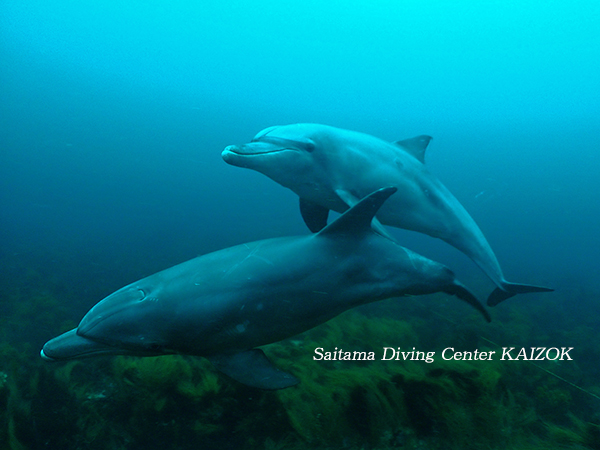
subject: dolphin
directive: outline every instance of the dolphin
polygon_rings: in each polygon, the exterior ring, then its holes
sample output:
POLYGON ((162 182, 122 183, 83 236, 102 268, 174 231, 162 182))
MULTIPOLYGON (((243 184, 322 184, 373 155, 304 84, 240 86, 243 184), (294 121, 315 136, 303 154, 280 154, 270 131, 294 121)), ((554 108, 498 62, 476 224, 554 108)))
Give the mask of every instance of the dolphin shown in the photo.
POLYGON ((263 389, 282 389, 299 383, 294 376, 275 368, 258 347, 290 337, 319 325, 353 307, 387 298, 444 292, 457 297, 474 307, 490 322, 490 316, 474 295, 458 281, 448 268, 400 246, 396 242, 373 231, 371 221, 377 211, 396 188, 387 187, 370 194, 316 234, 269 239, 235 246, 198 257, 155 274, 122 288, 96 304, 83 318, 78 327, 46 342, 40 354, 45 360, 65 360, 87 356, 121 354, 143 356, 186 354, 206 357, 217 369, 241 383, 263 389))
POLYGON ((493 306, 519 293, 553 291, 549 288, 509 282, 505 279, 497 258, 479 227, 461 204, 425 165, 423 155, 432 137, 423 135, 395 142, 388 142, 367 134, 319 124, 304 123, 266 128, 257 134, 249 144, 227 146, 222 153, 222 158, 231 165, 253 169, 260 172, 299 195, 301 215, 312 232, 320 231, 327 223, 329 210, 344 212, 369 193, 386 186, 396 186, 399 192, 379 210, 372 226, 382 234, 388 235, 381 223, 426 234, 443 240, 471 258, 497 286, 488 299, 488 305, 493 306))

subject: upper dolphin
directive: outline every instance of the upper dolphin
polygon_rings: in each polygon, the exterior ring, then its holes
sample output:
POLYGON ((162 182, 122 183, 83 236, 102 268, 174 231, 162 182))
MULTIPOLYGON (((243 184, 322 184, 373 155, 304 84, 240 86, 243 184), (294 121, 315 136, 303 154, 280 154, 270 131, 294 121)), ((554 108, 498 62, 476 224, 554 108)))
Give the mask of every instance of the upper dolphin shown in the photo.
POLYGON ((316 326, 355 306, 395 296, 427 294, 442 291, 466 301, 489 319, 488 313, 473 295, 459 282, 447 267, 417 254, 374 232, 370 223, 378 209, 396 189, 386 187, 366 197, 317 234, 304 236, 269 239, 228 248, 193 259, 128 285, 103 299, 85 315, 78 327, 46 343, 41 352, 43 359, 60 360, 103 354, 123 354, 149 356, 175 353, 205 356, 221 371, 247 385, 268 389, 279 389, 297 384, 297 379, 271 365, 262 351, 256 348, 300 333, 316 326))
POLYGON ((311 231, 316 232, 326 225, 329 210, 343 212, 373 191, 388 186, 395 186, 399 192, 378 211, 373 225, 380 233, 387 234, 380 223, 424 233, 443 240, 468 256, 485 272, 498 287, 488 298, 488 305, 494 305, 518 293, 553 291, 549 288, 508 282, 504 277, 497 258, 479 227, 461 204, 424 164, 424 154, 431 137, 423 135, 401 141, 389 142, 367 134, 319 124, 306 123, 271 127, 259 132, 249 144, 228 146, 222 153, 223 159, 230 164, 255 170, 264 174, 299 195, 301 214, 311 231))

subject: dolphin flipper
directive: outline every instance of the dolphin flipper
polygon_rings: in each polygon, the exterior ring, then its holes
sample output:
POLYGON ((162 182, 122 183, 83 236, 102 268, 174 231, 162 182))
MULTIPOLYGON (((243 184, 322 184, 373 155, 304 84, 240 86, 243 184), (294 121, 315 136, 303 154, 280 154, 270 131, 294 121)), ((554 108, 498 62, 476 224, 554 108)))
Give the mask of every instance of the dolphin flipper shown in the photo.
MULTIPOLYGON (((336 189, 335 192, 342 201, 347 204, 350 209, 357 204, 361 200, 349 192, 345 190, 341 189, 336 189)), ((386 230, 376 217, 373 217, 371 225, 376 232, 381 235, 395 242, 396 241, 386 230)))
POLYGON ((495 306, 503 301, 516 295, 522 293, 545 292, 551 292, 555 289, 533 285, 513 283, 505 281, 502 284, 502 288, 496 288, 490 295, 487 300, 487 306, 495 306))
POLYGON ((329 209, 309 200, 300 197, 300 208, 301 214, 309 230, 314 233, 318 232, 326 226, 329 213, 329 209))
POLYGON ((282 389, 296 385, 300 382, 296 377, 277 368, 270 362, 262 350, 258 349, 253 349, 243 352, 230 355, 222 355, 212 356, 207 359, 220 371, 237 381, 252 387, 268 390, 275 390, 282 389))

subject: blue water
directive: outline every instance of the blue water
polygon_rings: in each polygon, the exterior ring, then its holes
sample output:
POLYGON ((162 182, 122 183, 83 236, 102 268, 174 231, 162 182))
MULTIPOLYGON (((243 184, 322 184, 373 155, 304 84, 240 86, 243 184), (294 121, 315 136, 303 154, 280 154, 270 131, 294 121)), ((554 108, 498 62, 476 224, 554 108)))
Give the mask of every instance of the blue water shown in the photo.
MULTIPOLYGON (((260 174, 224 164, 219 155, 226 145, 246 143, 264 127, 299 122, 316 122, 366 132, 391 141, 426 133, 434 137, 426 156, 427 164, 475 218, 498 256, 508 280, 553 286, 558 293, 535 297, 537 302, 558 294, 566 312, 586 301, 586 314, 598 314, 600 237, 600 158, 597 145, 600 138, 600 4, 593 0, 536 2, 346 1, 111 1, 97 2, 4 0, 0 19, 0 256, 7 267, 30 266, 56 284, 70 287, 74 323, 97 301, 125 284, 203 253, 251 240, 307 233, 299 213, 296 196, 260 174)), ((484 298, 492 287, 482 272, 459 252, 429 237, 393 230, 406 246, 449 265, 484 298)), ((50 327, 34 339, 34 347, 58 332, 50 327)), ((510 301, 528 302, 528 295, 510 301)))
MULTIPOLYGON (((471 2, 227 2, 106 2, 93 6, 78 2, 5 2, 0 24, 2 29, 0 196, 2 251, 9 255, 23 252, 65 258, 79 271, 72 281, 79 282, 94 269, 109 271, 121 262, 118 284, 204 252, 249 240, 305 232, 293 195, 258 174, 227 166, 219 157, 225 145, 248 142, 255 133, 270 125, 312 121, 358 130, 391 140, 427 133, 435 137, 427 153, 428 164, 478 222, 498 255, 509 280, 552 284, 559 289, 598 285, 597 255, 600 248, 597 227, 600 215, 598 138, 600 103, 598 58, 600 54, 599 7, 595 2, 509 2, 475 5, 471 2)), ((459 269, 471 266, 461 255, 427 239, 416 237, 414 248, 459 269)))

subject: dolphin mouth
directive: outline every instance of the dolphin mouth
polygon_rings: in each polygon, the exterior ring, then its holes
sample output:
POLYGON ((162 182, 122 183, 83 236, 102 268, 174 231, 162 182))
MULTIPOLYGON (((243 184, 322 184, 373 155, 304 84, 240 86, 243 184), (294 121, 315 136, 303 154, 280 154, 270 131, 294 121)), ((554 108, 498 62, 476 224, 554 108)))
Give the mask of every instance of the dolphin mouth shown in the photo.
POLYGON ((259 146, 251 145, 245 145, 241 147, 234 145, 226 147, 222 153, 222 157, 226 157, 227 155, 234 154, 238 156, 247 157, 277 153, 288 150, 295 150, 292 148, 288 148, 274 147, 271 145, 264 145, 259 146), (259 149, 259 147, 266 147, 263 149, 259 149))
POLYGON ((48 341, 43 347, 40 352, 41 358, 47 361, 63 361, 90 357, 123 355, 142 356, 156 356, 168 353, 164 351, 157 352, 151 349, 147 350, 141 349, 131 349, 119 344, 119 342, 109 343, 105 343, 92 339, 86 337, 79 334, 80 330, 76 328, 48 341))
POLYGON ((45 344, 40 352, 41 357, 45 360, 50 361, 58 361, 103 355, 114 355, 128 353, 124 350, 97 342, 77 334, 77 329, 73 329, 49 341, 45 344))

